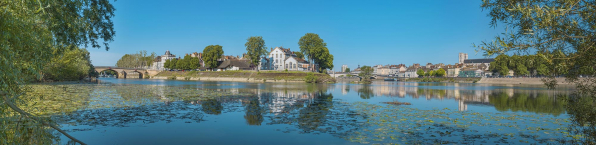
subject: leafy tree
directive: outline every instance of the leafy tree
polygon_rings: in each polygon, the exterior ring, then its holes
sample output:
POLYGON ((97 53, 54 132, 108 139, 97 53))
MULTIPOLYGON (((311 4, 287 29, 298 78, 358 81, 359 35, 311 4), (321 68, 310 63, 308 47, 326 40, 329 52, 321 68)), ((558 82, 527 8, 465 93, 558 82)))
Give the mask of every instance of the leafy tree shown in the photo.
POLYGON ((75 49, 69 49, 65 50, 62 54, 56 54, 51 60, 48 65, 45 66, 43 72, 43 80, 62 81, 70 81, 81 80, 88 76, 92 75, 96 76, 95 71, 90 59, 89 52, 85 49, 73 48, 75 49))
POLYGON ((313 74, 315 73, 309 72, 305 78, 305 82, 308 83, 316 83, 316 82, 318 78, 319 77, 317 77, 313 74))
POLYGON ((418 76, 424 76, 425 75, 425 71, 421 69, 418 69, 416 73, 418 76))
POLYGON ((500 64, 502 65, 498 66, 499 67, 498 72, 501 76, 505 76, 509 75, 509 70, 506 64, 500 64))
POLYGON ((157 55, 156 55, 153 51, 151 55, 147 55, 147 51, 146 50, 142 50, 137 53, 133 54, 126 54, 121 58, 117 61, 116 65, 117 67, 136 68, 140 68, 147 67, 151 66, 154 60, 157 55))
POLYGON ((440 77, 444 77, 446 75, 446 71, 442 68, 441 68, 435 72, 435 76, 440 77))
POLYGON ((433 70, 431 70, 428 72, 428 76, 434 76, 435 75, 435 71, 433 70))
POLYGON ((303 59, 305 58, 303 53, 299 51, 295 51, 292 53, 296 54, 296 57, 303 59))
POLYGON ((526 66, 522 64, 518 64, 514 72, 515 72, 515 75, 522 76, 528 75, 529 73, 526 66))
POLYGON ((176 63, 177 68, 182 70, 186 70, 190 69, 189 63, 191 56, 187 55, 182 59, 178 60, 176 63))
POLYGON ((373 82, 369 79, 372 77, 372 74, 374 70, 369 66, 364 66, 359 69, 361 69, 361 73, 360 71, 359 75, 362 79, 362 83, 371 83, 373 82))
POLYGON ((318 34, 312 33, 308 33, 301 37, 299 41, 300 51, 302 53, 309 59, 311 63, 310 67, 314 67, 314 64, 318 64, 320 68, 319 71, 321 71, 328 68, 333 68, 333 55, 330 54, 326 46, 326 43, 320 38, 318 34))
POLYGON ((189 64, 190 69, 196 69, 200 68, 200 59, 197 57, 191 57, 191 61, 190 59, 189 64))
POLYGON ((175 58, 170 60, 170 66, 169 64, 170 69, 179 69, 178 65, 177 67, 178 62, 177 64, 178 60, 178 59, 175 58))
POLYGON ((592 86, 596 79, 592 77, 578 79, 583 75, 595 76, 596 72, 593 66, 596 66, 596 48, 596 36, 593 32, 596 32, 595 1, 591 0, 564 0, 552 1, 530 0, 523 1, 513 0, 485 0, 481 6, 484 9, 489 11, 489 15, 492 19, 491 24, 494 28, 498 24, 506 24, 506 32, 491 41, 483 43, 477 47, 488 56, 510 52, 533 52, 544 57, 550 65, 549 79, 544 80, 546 87, 555 88, 557 83, 554 77, 560 75, 564 75, 567 81, 576 85, 576 92, 566 99, 567 103, 566 107, 572 119, 571 132, 586 137, 580 140, 582 144, 596 144, 596 111, 593 106, 596 102, 596 88, 592 86))
POLYGON ((545 76, 549 74, 549 70, 547 66, 548 65, 542 64, 540 64, 537 68, 537 74, 541 76, 545 76))
POLYGON ((350 68, 347 68, 343 71, 347 72, 350 72, 350 68))
MULTIPOLYGON (((245 44, 245 48, 246 46, 247 53, 251 60, 251 63, 254 65, 258 65, 261 59, 261 56, 265 56, 267 53, 267 47, 265 46, 265 42, 262 37, 263 36, 252 36, 248 38, 246 43, 245 44)), ((258 71, 258 66, 257 69, 258 71)))
POLYGON ((333 64, 334 56, 330 54, 327 48, 325 47, 323 47, 320 52, 321 53, 315 53, 318 54, 315 60, 315 61, 319 67, 319 72, 323 72, 326 73, 326 69, 333 69, 334 65, 333 64))
POLYGON ((164 68, 171 69, 172 69, 171 64, 171 59, 167 59, 164 63, 164 68))
POLYGON ((41 118, 24 111, 17 106, 22 106, 19 97, 24 92, 23 88, 29 81, 41 78, 44 67, 57 55, 77 46, 89 45, 95 48, 101 48, 100 43, 104 44, 106 50, 109 50, 108 43, 112 41, 115 34, 112 19, 115 10, 112 4, 107 0, 48 0, 40 1, 2 0, 0 4, 0 53, 0 89, 0 96, 3 103, 0 104, 0 116, 5 116, 0 123, 0 134, 11 134, 6 138, 2 138, 4 144, 51 144, 56 143, 51 138, 52 134, 48 130, 48 126, 63 134, 75 142, 82 143, 81 141, 69 135, 46 118, 41 118), (16 120, 27 124, 16 125, 16 120))
POLYGON ((217 67, 219 65, 217 60, 221 58, 224 52, 221 45, 210 45, 206 47, 205 48, 203 51, 203 60, 205 64, 205 66, 212 69, 217 67))
POLYGON ((509 61, 510 60, 508 55, 502 54, 501 54, 496 57, 494 62, 491 62, 489 69, 493 71, 494 73, 498 73, 502 76, 504 76, 508 75, 509 71, 508 67, 509 61))

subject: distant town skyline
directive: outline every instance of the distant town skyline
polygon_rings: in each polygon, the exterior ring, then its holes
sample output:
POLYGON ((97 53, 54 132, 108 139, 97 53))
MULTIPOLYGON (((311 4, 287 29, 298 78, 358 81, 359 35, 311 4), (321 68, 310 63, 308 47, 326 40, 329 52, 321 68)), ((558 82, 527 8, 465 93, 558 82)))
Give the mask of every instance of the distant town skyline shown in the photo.
POLYGON ((414 64, 439 63, 452 64, 457 63, 459 53, 467 53, 470 59, 483 58, 482 52, 475 53, 472 43, 478 44, 482 41, 489 41, 504 29, 489 27, 490 19, 480 7, 481 1, 379 1, 362 3, 362 1, 174 1, 165 3, 161 1, 132 1, 114 1, 116 9, 114 20, 116 34, 114 42, 110 43, 111 50, 89 48, 93 65, 99 66, 114 66, 120 57, 143 50, 161 55, 167 50, 178 56, 202 51, 207 45, 221 45, 226 55, 241 55, 246 52, 244 44, 249 36, 262 36, 268 48, 282 46, 299 52, 298 39, 307 33, 317 33, 326 42, 330 52, 334 57, 334 70, 339 71, 344 64, 353 69, 360 65, 369 65, 404 64, 408 66, 414 64))

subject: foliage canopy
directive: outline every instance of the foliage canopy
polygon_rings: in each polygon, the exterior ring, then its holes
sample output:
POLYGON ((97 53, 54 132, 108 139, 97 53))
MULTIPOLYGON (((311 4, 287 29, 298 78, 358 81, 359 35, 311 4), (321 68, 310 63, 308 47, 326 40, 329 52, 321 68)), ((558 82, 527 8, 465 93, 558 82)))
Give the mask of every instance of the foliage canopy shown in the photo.
POLYGON ((211 68, 215 68, 219 65, 217 60, 221 58, 224 52, 221 45, 210 45, 206 47, 205 48, 203 51, 203 60, 205 64, 206 67, 211 68))
MULTIPOLYGON (((545 84, 550 88, 554 88, 557 83, 553 77, 563 73, 567 80, 576 85, 577 91, 567 99, 567 108, 573 121, 573 132, 586 136, 581 141, 585 144, 596 144, 596 111, 593 106, 596 102, 596 79, 592 77, 578 79, 582 76, 594 76, 596 72, 594 68, 596 64, 596 22, 596 0, 559 0, 553 1, 531 0, 520 1, 516 0, 484 0, 481 8, 488 11, 491 19, 490 26, 495 27, 499 24, 505 24, 506 28, 503 34, 495 37, 493 41, 481 43, 477 48, 484 52, 485 56, 513 53, 520 55, 528 55, 533 54, 546 60, 547 64, 556 64, 547 71, 541 70, 544 74, 546 71, 550 79, 544 79, 545 84)), ((520 64, 515 64, 519 73, 525 74, 526 65, 520 64)), ((538 65, 542 69, 547 65, 538 65)), ((504 63, 496 66, 505 67, 504 63)), ((506 70, 503 67, 500 71, 506 70)))

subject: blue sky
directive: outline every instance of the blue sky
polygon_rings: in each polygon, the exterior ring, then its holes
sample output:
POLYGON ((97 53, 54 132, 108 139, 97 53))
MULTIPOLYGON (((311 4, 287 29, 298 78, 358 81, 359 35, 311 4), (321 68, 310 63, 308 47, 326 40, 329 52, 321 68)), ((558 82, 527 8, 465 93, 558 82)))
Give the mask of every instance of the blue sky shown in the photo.
POLYGON ((330 53, 334 55, 334 70, 338 70, 344 63, 353 69, 358 65, 397 64, 403 63, 408 66, 414 63, 440 63, 453 64, 458 61, 458 52, 468 53, 470 58, 483 58, 482 53, 475 54, 472 44, 490 40, 504 30, 500 28, 494 29, 489 26, 490 19, 480 7, 481 0, 462 0, 370 1, 330 0, 320 1, 303 0, 297 1, 286 0, 248 1, 244 0, 232 1, 219 0, 197 1, 182 1, 121 0, 113 3, 116 8, 114 20, 116 35, 109 51, 103 49, 90 49, 92 62, 95 66, 113 66, 122 55, 129 54, 144 50, 162 55, 167 50, 180 57, 187 53, 200 52, 208 45, 222 45, 226 55, 240 55, 246 51, 244 44, 249 36, 262 36, 268 48, 282 46, 299 52, 298 39, 306 33, 317 33, 327 43, 330 53))

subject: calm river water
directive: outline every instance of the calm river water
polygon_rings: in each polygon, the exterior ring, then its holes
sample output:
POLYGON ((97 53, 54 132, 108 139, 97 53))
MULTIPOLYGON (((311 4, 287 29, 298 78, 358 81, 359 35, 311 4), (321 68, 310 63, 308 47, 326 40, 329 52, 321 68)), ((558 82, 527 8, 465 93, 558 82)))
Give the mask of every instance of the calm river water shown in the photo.
MULTIPOLYGON (((376 82, 370 85, 362 85, 343 83, 330 84, 280 83, 209 82, 166 80, 101 78, 100 80, 112 84, 88 85, 33 85, 35 89, 44 90, 42 94, 51 94, 52 90, 63 90, 67 91, 56 96, 64 96, 61 103, 46 104, 46 109, 55 111, 45 112, 73 136, 89 144, 367 144, 408 143, 431 144, 439 143, 458 144, 498 144, 559 143, 572 139, 567 127, 570 123, 564 107, 564 102, 556 97, 570 93, 568 87, 550 91, 541 86, 518 86, 454 83, 376 82), (409 102, 411 105, 390 105, 382 102, 409 102)), ((66 143, 68 139, 61 135, 60 144, 66 143)))

